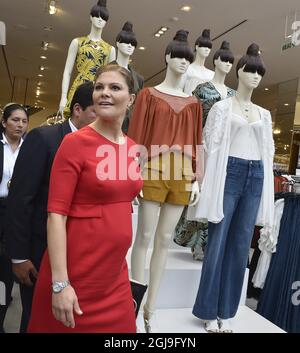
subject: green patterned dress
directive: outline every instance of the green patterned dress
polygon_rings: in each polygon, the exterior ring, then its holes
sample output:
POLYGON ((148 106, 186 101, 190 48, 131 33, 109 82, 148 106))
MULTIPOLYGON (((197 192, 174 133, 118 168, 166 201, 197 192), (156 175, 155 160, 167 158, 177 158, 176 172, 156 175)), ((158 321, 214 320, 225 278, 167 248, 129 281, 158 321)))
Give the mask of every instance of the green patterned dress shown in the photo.
MULTIPOLYGON (((207 242, 208 232, 208 223, 204 222, 190 221, 186 219, 187 208, 186 206, 176 227, 175 232, 174 242, 179 245, 186 247, 190 247, 192 251, 193 257, 196 260, 203 260, 204 254, 204 249, 207 242)), ((199 84, 193 92, 193 95, 202 103, 203 113, 203 127, 204 127, 209 112, 211 108, 214 104, 222 99, 222 98, 219 92, 211 82, 207 82, 202 84, 199 84)), ((224 98, 228 98, 234 96, 236 92, 232 89, 227 87, 227 96, 224 98)))
POLYGON ((74 93, 78 86, 84 83, 89 81, 93 81, 98 68, 107 64, 108 64, 109 57, 111 50, 112 46, 104 41, 105 40, 93 41, 88 36, 77 38, 78 44, 78 50, 76 60, 76 65, 78 73, 72 85, 68 94, 68 100, 64 112, 65 116, 70 116, 70 106, 74 93))

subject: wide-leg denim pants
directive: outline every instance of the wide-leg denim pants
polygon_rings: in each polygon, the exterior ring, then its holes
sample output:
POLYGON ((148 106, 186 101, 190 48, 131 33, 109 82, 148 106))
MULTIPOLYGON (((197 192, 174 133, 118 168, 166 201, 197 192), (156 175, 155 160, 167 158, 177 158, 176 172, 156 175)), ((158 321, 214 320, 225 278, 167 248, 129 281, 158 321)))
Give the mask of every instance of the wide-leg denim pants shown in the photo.
POLYGON ((208 233, 208 241, 203 262, 201 278, 196 301, 194 305, 193 314, 197 317, 203 320, 213 320, 219 318, 226 319, 234 317, 237 312, 242 290, 244 276, 250 247, 262 193, 264 174, 263 164, 262 161, 253 160, 246 160, 234 157, 229 157, 228 161, 223 203, 224 219, 219 223, 213 223, 209 222, 208 233))

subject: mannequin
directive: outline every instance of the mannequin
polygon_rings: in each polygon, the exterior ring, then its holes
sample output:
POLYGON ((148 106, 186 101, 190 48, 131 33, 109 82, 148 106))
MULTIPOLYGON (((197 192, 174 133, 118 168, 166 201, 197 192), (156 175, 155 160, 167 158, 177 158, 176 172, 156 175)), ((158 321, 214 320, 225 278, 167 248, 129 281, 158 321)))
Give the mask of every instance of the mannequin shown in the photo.
POLYGON ((230 319, 236 315, 240 299, 245 271, 252 237, 255 224, 264 226, 271 231, 273 223, 274 203, 274 187, 273 168, 274 146, 272 131, 272 121, 270 112, 252 103, 251 99, 253 91, 259 84, 265 72, 265 66, 260 56, 259 47, 253 43, 237 64, 238 87, 236 96, 218 102, 210 109, 204 131, 204 144, 207 154, 206 170, 201 189, 200 199, 196 211, 196 218, 207 218, 209 222, 208 241, 205 252, 200 284, 195 304, 193 310, 193 314, 205 322, 205 327, 208 332, 232 332, 230 325, 230 319))
POLYGON ((144 156, 144 164, 143 176, 144 180, 143 197, 140 201, 138 220, 138 227, 131 258, 132 276, 134 280, 145 283, 145 260, 151 236, 155 231, 154 246, 150 264, 150 275, 147 299, 144 308, 144 317, 145 329, 147 333, 153 332, 153 315, 155 308, 156 299, 167 259, 168 249, 173 232, 185 205, 190 203, 195 204, 199 197, 198 183, 194 182, 193 163, 196 159, 196 145, 201 145, 202 125, 202 110, 195 97, 190 97, 182 90, 182 77, 195 57, 187 42, 188 32, 181 30, 176 33, 173 41, 167 46, 165 54, 167 69, 164 81, 156 87, 143 89, 137 98, 128 133, 137 143, 146 147, 148 151, 148 156, 144 156), (163 150, 153 152, 151 146, 164 146, 163 150), (185 145, 191 145, 190 153, 184 150, 185 145), (157 228, 153 228, 159 212, 159 218, 157 228), (169 171, 169 177, 164 178, 169 171))
POLYGON ((59 112, 63 115, 64 112, 68 117, 70 114, 70 104, 74 93, 77 87, 81 84, 88 81, 93 81, 98 68, 114 60, 115 60, 115 48, 113 47, 102 39, 102 32, 109 18, 109 13, 106 7, 106 0, 99 0, 97 4, 92 8, 90 12, 91 30, 88 36, 73 39, 70 45, 63 75, 61 99, 59 105, 59 112), (76 61, 78 73, 68 94, 71 75, 76 61))
MULTIPOLYGON (((144 78, 138 73, 129 65, 130 59, 134 52, 137 46, 137 41, 135 33, 133 31, 133 26, 131 22, 126 22, 123 27, 121 31, 118 35, 116 39, 117 55, 117 59, 113 62, 127 69, 131 73, 134 83, 134 90, 136 95, 143 87, 144 83, 144 78)), ((130 116, 131 111, 128 111, 124 120, 122 127, 122 131, 127 134, 129 126, 130 116)))
POLYGON ((211 80, 214 75, 214 71, 210 70, 205 67, 205 62, 211 51, 212 45, 210 38, 210 29, 205 29, 200 37, 196 40, 195 44, 195 48, 196 56, 195 61, 190 65, 184 78, 184 92, 188 94, 188 95, 192 95, 192 93, 197 86, 197 85, 211 80))
MULTIPOLYGON (((213 64, 215 69, 213 78, 211 81, 204 83, 198 85, 194 91, 193 94, 199 101, 202 105, 203 111, 203 117, 202 121, 204 127, 208 113, 213 105, 220 100, 231 97, 235 94, 235 91, 225 85, 225 78, 232 68, 234 60, 233 54, 230 50, 230 45, 227 41, 223 41, 221 48, 215 52, 213 59, 213 64)), ((174 240, 177 244, 182 246, 191 247, 193 259, 202 261, 204 256, 203 250, 207 241, 208 223, 202 220, 200 224, 194 220, 193 214, 195 207, 191 208, 188 208, 186 217, 184 212, 177 226, 174 240)))

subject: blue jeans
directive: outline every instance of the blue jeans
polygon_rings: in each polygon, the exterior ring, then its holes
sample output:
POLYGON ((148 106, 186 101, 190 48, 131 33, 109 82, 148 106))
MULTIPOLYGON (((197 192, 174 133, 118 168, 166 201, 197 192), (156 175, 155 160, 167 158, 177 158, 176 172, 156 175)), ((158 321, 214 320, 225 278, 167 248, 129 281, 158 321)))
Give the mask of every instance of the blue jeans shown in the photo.
POLYGON ((262 161, 251 161, 233 157, 229 157, 228 161, 223 204, 224 217, 222 221, 216 224, 209 222, 208 233, 208 242, 205 251, 200 284, 195 304, 194 303, 193 314, 197 317, 204 320, 213 320, 219 318, 226 319, 234 317, 238 309, 246 266, 254 228, 262 193, 264 174, 262 161))

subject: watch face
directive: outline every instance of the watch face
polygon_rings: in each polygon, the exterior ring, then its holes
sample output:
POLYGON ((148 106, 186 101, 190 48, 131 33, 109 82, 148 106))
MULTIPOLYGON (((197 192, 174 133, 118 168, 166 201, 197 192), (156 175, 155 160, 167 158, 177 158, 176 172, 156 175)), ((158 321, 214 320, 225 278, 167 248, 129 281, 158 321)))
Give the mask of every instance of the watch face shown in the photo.
POLYGON ((53 284, 52 288, 54 293, 59 293, 61 290, 62 289, 61 286, 60 286, 56 283, 54 284, 53 284))

